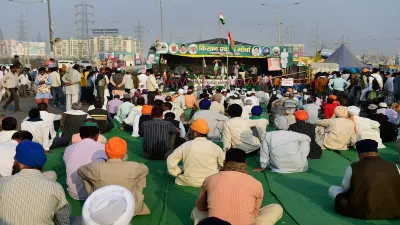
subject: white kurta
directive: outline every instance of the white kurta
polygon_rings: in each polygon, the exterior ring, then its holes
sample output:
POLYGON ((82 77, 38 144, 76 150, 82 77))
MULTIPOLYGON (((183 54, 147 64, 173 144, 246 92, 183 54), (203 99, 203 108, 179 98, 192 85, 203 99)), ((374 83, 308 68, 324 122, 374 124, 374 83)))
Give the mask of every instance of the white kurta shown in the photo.
POLYGON ((356 124, 357 129, 356 140, 357 141, 368 139, 375 140, 378 144, 378 148, 385 148, 385 145, 383 145, 382 140, 380 136, 380 132, 379 127, 380 127, 380 123, 376 121, 370 119, 357 116, 354 116, 354 120, 356 124))
POLYGON ((224 123, 223 134, 223 143, 224 149, 237 148, 243 150, 248 153, 252 152, 256 150, 260 147, 260 141, 258 137, 253 136, 253 132, 251 128, 253 124, 250 124, 247 120, 240 117, 235 117, 237 118, 232 118, 224 123))
POLYGON ((307 157, 310 151, 310 145, 311 139, 306 135, 295 132, 287 131, 274 131, 267 133, 261 143, 260 158, 261 167, 264 168, 268 167, 272 169, 273 172, 286 173, 304 172, 308 170, 308 164, 307 157))
POLYGON ((60 120, 62 119, 62 115, 58 115, 51 113, 50 113, 46 111, 40 111, 40 115, 41 119, 45 122, 47 126, 50 131, 50 134, 52 138, 55 138, 56 136, 56 132, 57 132, 54 127, 54 121, 60 120))
POLYGON ((49 138, 49 133, 50 131, 45 121, 39 121, 33 122, 29 121, 25 121, 21 123, 21 130, 25 130, 30 132, 33 136, 33 140, 32 141, 42 145, 45 150, 50 150, 50 145, 51 147, 54 138, 50 139, 49 138))

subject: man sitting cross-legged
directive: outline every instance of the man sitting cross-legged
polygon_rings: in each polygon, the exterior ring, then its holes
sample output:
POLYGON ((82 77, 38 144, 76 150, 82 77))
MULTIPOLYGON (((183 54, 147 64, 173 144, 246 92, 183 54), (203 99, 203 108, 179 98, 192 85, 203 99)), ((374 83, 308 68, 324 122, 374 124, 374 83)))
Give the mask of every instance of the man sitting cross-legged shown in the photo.
POLYGON ((41 171, 47 160, 43 147, 39 144, 26 140, 16 146, 15 162, 13 168, 12 176, 0 178, 0 210, 1 224, 32 224, 51 225, 55 224, 60 225, 69 225, 70 221, 71 207, 66 199, 64 191, 61 185, 55 182, 56 177, 54 172, 46 173, 42 173, 41 171))
POLYGON ((209 128, 206 120, 202 119, 196 119, 191 126, 191 131, 193 134, 194 140, 185 143, 176 149, 174 151, 167 159, 167 165, 168 171, 172 176, 176 177, 175 181, 177 185, 187 186, 200 187, 204 180, 206 178, 211 175, 216 174, 223 165, 225 154, 221 148, 206 138, 209 131, 209 128), (178 166, 178 163, 183 159, 183 169, 178 166))
POLYGON ((246 154, 243 150, 237 149, 229 149, 226 154, 225 164, 220 172, 205 179, 196 202, 196 206, 192 212, 192 217, 195 225, 207 217, 216 217, 235 225, 253 224, 257 225, 266 224, 274 224, 282 217, 283 211, 282 207, 277 204, 272 204, 260 209, 264 194, 262 184, 254 178, 248 173, 245 160, 246 154))
POLYGON ((390 219, 400 219, 400 193, 398 189, 400 185, 400 172, 398 166, 381 158, 378 154, 378 143, 370 139, 365 139, 355 143, 360 161, 351 164, 347 169, 342 182, 342 187, 336 186, 329 187, 329 196, 335 200, 335 211, 344 216, 367 220, 390 219))
POLYGON ((146 186, 146 176, 148 173, 148 167, 143 164, 131 161, 127 161, 127 143, 122 139, 118 137, 112 137, 107 143, 105 147, 105 151, 109 159, 105 162, 99 161, 86 165, 80 167, 77 172, 79 177, 82 181, 89 195, 98 189, 110 185, 119 185, 128 189, 134 195, 135 201, 135 215, 145 215, 150 214, 150 211, 144 202, 143 190, 146 186))

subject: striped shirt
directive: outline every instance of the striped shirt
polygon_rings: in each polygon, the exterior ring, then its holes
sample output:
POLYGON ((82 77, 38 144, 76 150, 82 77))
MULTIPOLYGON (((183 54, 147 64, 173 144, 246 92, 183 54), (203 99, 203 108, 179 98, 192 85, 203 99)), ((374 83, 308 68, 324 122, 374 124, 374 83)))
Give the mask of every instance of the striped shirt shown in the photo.
POLYGON ((71 213, 71 207, 66 199, 64 191, 61 185, 55 182, 50 180, 38 170, 30 169, 24 169, 16 175, 5 177, 0 179, 0 208, 0 224, 49 225, 66 225, 70 222, 69 218, 71 213))
POLYGON ((152 156, 164 156, 168 150, 168 146, 169 134, 177 131, 177 129, 171 122, 158 119, 154 119, 147 121, 142 124, 144 141, 143 143, 144 151, 148 154, 152 156))

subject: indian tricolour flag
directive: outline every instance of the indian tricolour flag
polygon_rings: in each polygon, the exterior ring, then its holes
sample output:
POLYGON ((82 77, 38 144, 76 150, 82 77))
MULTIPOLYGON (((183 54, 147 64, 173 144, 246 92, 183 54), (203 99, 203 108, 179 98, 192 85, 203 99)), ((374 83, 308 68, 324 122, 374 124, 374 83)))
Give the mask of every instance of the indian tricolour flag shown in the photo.
POLYGON ((219 19, 221 23, 221 24, 225 25, 225 21, 223 16, 222 13, 219 13, 219 19))
POLYGON ((341 41, 335 40, 335 44, 339 44, 340 42, 341 41))

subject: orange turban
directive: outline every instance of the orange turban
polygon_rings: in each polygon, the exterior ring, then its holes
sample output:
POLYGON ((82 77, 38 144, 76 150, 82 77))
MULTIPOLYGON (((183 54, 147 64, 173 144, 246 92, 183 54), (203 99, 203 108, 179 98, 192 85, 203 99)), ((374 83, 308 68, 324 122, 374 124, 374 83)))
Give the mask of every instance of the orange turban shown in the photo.
POLYGON ((363 68, 362 71, 363 72, 365 73, 369 71, 368 68, 363 68))
POLYGON ((202 134, 208 134, 209 130, 208 124, 206 120, 202 119, 198 119, 194 121, 191 126, 191 130, 196 131, 202 134))
POLYGON ((334 99, 332 100, 336 101, 337 100, 337 96, 336 96, 332 94, 327 97, 334 99))
POLYGON ((66 72, 67 68, 65 64, 63 64, 62 67, 62 71, 65 72, 66 72))
POLYGON ((293 89, 292 88, 288 88, 287 92, 293 92, 293 89))
POLYGON ((306 121, 308 118, 308 113, 304 110, 299 110, 294 113, 294 114, 297 121, 306 121))
POLYGON ((145 115, 150 115, 152 111, 152 106, 147 105, 143 105, 142 110, 142 114, 145 115))
POLYGON ((107 155, 110 159, 122 159, 125 155, 127 151, 127 145, 126 141, 118 137, 114 137, 110 139, 109 139, 105 146, 105 151, 107 155))

